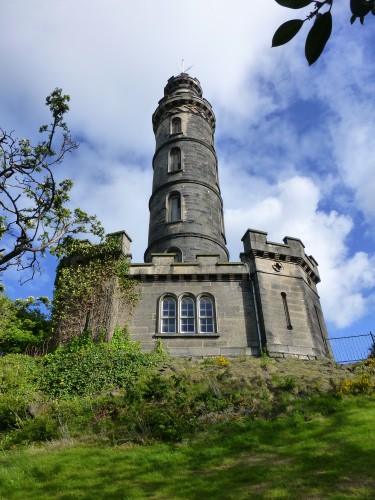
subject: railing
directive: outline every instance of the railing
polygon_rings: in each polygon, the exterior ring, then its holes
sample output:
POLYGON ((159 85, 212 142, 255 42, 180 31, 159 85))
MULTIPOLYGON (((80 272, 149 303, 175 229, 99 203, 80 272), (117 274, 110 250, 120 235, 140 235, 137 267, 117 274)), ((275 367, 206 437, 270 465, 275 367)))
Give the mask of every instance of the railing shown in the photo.
POLYGON ((371 332, 368 334, 329 338, 335 361, 339 363, 347 363, 360 361, 367 358, 372 350, 375 352, 375 335, 371 332))

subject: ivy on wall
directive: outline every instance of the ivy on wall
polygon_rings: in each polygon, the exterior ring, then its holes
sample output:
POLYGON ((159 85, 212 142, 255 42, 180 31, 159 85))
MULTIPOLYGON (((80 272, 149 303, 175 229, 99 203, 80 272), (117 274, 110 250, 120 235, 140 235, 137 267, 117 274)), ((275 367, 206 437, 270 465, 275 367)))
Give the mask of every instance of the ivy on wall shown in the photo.
MULTIPOLYGON (((102 333, 106 328, 106 324, 114 296, 119 296, 130 314, 140 297, 140 292, 137 282, 129 277, 129 271, 130 263, 128 258, 121 253, 121 243, 118 237, 109 235, 104 242, 94 245, 87 240, 68 239, 64 245, 64 255, 58 267, 53 302, 53 328, 57 338, 57 343, 65 342, 85 329, 94 321, 102 333)), ((95 338, 99 332, 93 332, 95 338)))

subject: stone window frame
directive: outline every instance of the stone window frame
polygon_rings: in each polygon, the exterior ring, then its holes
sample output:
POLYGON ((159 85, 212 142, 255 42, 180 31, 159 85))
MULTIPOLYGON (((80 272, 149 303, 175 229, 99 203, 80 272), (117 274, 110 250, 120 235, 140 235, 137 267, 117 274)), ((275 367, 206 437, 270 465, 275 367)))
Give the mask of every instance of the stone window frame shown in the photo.
POLYGON ((181 134, 182 132, 182 120, 180 116, 172 116, 170 120, 170 133, 171 137, 172 135, 181 134))
POLYGON ((182 222, 182 194, 178 191, 172 191, 167 195, 166 202, 166 222, 169 223, 182 222))
MULTIPOLYGON (((170 334, 176 333, 177 329, 178 311, 178 299, 174 294, 168 293, 169 294, 164 294, 160 300, 160 332, 164 334, 170 334), (165 314, 165 309, 164 305, 167 300, 173 301, 174 305, 174 316, 169 315, 171 314, 165 314), (170 331, 170 326, 166 330, 165 325, 167 324, 166 321, 171 319, 174 320, 174 331, 170 331)), ((169 310, 166 312, 169 313, 169 310)))
POLYGON ((178 317, 179 323, 178 332, 184 335, 196 334, 197 330, 197 315, 196 298, 191 293, 185 293, 179 296, 178 305, 178 317), (191 315, 189 309, 184 315, 183 310, 183 306, 184 302, 192 304, 192 313, 191 315), (186 326, 184 326, 184 321, 185 323, 186 326))
POLYGON ((209 334, 216 333, 217 329, 216 314, 215 297, 207 292, 200 294, 197 298, 197 321, 198 329, 199 333, 205 334, 205 333, 209 334), (208 315, 203 316, 201 310, 201 301, 204 299, 209 300, 211 304, 212 310, 212 316, 206 316, 208 315), (203 331, 202 324, 201 320, 205 320, 212 319, 212 331, 203 331))
POLYGON ((168 173, 170 174, 180 172, 184 169, 182 167, 183 165, 183 157, 181 148, 177 146, 173 146, 169 151, 168 156, 168 173))
POLYGON ((158 307, 159 311, 158 334, 162 336, 181 337, 210 336, 218 336, 217 328, 216 307, 215 297, 213 295, 206 292, 198 294, 197 296, 189 292, 183 292, 177 296, 173 293, 167 292, 159 297, 159 303, 158 307), (202 299, 208 299, 212 305, 212 316, 207 317, 212 319, 212 331, 202 331, 201 324, 202 315, 201 314, 201 303, 202 299), (175 306, 175 317, 171 318, 175 320, 175 330, 173 333, 168 326, 169 331, 165 331, 164 321, 170 318, 164 314, 164 302, 170 299, 174 300, 175 306), (184 316, 182 312, 182 305, 186 299, 191 300, 193 304, 193 316, 184 316), (188 319, 194 318, 194 331, 185 331, 182 320, 189 318, 188 319))

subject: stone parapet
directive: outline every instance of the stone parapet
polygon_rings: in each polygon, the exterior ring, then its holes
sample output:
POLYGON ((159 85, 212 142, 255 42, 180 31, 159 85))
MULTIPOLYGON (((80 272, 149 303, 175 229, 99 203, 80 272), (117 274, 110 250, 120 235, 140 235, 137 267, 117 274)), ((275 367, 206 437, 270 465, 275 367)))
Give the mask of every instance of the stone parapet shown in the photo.
POLYGON ((248 273, 248 269, 245 263, 241 262, 221 262, 218 255, 206 254, 198 254, 196 261, 186 262, 176 262, 174 259, 174 254, 162 253, 152 254, 152 261, 150 264, 138 263, 131 264, 129 272, 130 276, 140 280, 151 279, 176 280, 179 276, 183 279, 188 279, 192 281, 213 280, 218 281, 222 280, 226 281, 243 279, 247 279, 248 273))
POLYGON ((296 264, 302 268, 312 281, 316 284, 320 282, 320 277, 318 269, 318 264, 312 256, 307 256, 304 250, 304 245, 300 239, 287 236, 283 239, 283 243, 278 243, 267 241, 267 232, 260 231, 252 229, 248 229, 242 238, 244 249, 244 254, 241 254, 241 259, 246 255, 250 255, 254 257, 275 260, 273 261, 288 262, 296 264))

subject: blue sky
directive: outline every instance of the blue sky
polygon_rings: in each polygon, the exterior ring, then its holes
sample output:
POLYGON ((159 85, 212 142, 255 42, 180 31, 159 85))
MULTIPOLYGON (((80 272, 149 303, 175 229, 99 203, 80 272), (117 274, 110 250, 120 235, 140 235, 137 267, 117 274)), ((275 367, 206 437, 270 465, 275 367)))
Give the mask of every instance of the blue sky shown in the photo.
MULTIPOLYGON (((347 2, 335 2, 333 34, 325 52, 314 66, 309 68, 304 58, 305 29, 285 47, 271 49, 272 34, 283 21, 304 14, 279 7, 273 0, 253 1, 191 0, 188 5, 173 1, 75 0, 33 1, 14 0, 2 6, 0 37, 2 52, 2 77, 0 81, 0 125, 7 130, 16 130, 18 137, 36 137, 35 133, 48 116, 43 100, 57 85, 71 96, 71 110, 67 119, 73 135, 80 143, 80 148, 64 162, 57 175, 74 179, 71 203, 99 216, 108 232, 125 229, 132 238, 133 262, 141 262, 147 243, 148 219, 148 199, 151 193, 152 173, 151 163, 154 147, 151 118, 168 78, 179 73, 178 65, 184 57, 187 66, 194 65, 189 73, 200 80, 205 96, 212 104, 217 120, 216 142, 228 245, 233 262, 239 259, 242 236, 248 227, 267 231, 270 241, 281 241, 285 235, 299 237, 318 262, 322 279, 319 289, 330 336, 374 331, 375 287, 375 140, 374 64, 372 50, 374 43, 373 18, 366 19, 364 28, 357 22, 350 27, 347 2)), ((17 284, 19 277, 15 271, 8 271, 4 279, 9 296, 52 295, 55 263, 48 256, 43 263, 44 273, 22 287, 17 284)))

